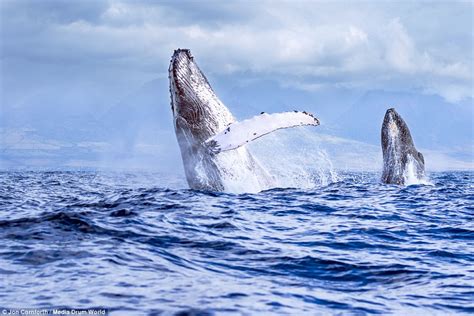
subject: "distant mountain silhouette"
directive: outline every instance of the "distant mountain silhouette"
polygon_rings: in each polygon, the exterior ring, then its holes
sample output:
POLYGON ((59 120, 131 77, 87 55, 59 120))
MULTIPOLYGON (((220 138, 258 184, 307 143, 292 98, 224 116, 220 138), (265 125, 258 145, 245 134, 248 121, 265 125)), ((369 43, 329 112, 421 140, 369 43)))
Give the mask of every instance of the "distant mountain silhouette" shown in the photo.
POLYGON ((156 141, 158 132, 169 132, 173 131, 172 116, 170 105, 170 99, 168 89, 168 81, 163 79, 157 79, 146 83, 140 88, 132 93, 116 104, 111 107, 105 112, 100 119, 104 128, 110 137, 116 140, 122 140, 125 146, 129 146, 138 140, 156 141))
MULTIPOLYGON (((110 106, 104 104, 89 104, 87 99, 77 101, 77 95, 52 97, 47 94, 28 98, 19 106, 2 108, 0 144, 2 148, 0 162, 8 167, 25 166, 59 167, 82 166, 119 168, 136 167, 147 169, 181 169, 181 159, 174 132, 167 78, 151 80, 110 106)), ((307 133, 322 135, 319 147, 328 151, 335 158, 339 151, 351 151, 354 163, 348 164, 343 161, 347 155, 334 159, 341 166, 367 165, 354 160, 361 148, 372 153, 371 161, 377 161, 379 153, 381 124, 386 108, 395 107, 409 125, 417 147, 421 149, 439 150, 448 155, 455 154, 458 159, 473 162, 473 112, 472 99, 459 104, 450 104, 439 97, 420 94, 379 91, 360 93, 339 89, 304 91, 288 85, 284 87, 274 80, 234 80, 230 77, 215 77, 211 74, 208 78, 216 93, 238 119, 244 119, 263 112, 274 112, 298 109, 313 112, 321 121, 321 125, 307 133), (331 135, 346 139, 336 141, 323 135, 331 135)), ((307 135, 294 133, 288 135, 307 135)))
POLYGON ((347 112, 341 115, 337 120, 338 135, 373 144, 380 144, 380 130, 385 111, 393 106, 402 116, 407 123, 417 146, 434 149, 441 148, 451 148, 465 146, 472 146, 473 134, 473 122, 474 114, 471 100, 471 105, 467 101, 463 104, 454 104, 448 103, 438 96, 380 91, 372 91, 365 94, 350 107, 347 112))

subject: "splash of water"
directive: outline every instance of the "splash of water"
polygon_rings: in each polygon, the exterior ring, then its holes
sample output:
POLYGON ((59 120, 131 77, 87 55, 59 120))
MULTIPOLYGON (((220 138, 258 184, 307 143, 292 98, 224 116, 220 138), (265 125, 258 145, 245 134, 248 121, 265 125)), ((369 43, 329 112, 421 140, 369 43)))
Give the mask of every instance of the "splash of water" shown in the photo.
POLYGON ((262 164, 275 179, 275 183, 274 187, 289 187, 307 189, 327 185, 331 183, 339 181, 340 177, 334 168, 331 160, 328 154, 320 145, 319 139, 305 128, 301 128, 297 130, 285 131, 284 130, 276 132, 254 142, 249 146, 251 151, 262 163, 262 164))
POLYGON ((403 176, 405 181, 405 185, 409 186, 410 185, 416 185, 420 184, 427 185, 433 185, 433 183, 426 177, 424 173, 420 174, 417 171, 417 166, 418 162, 410 155, 408 155, 408 161, 406 165, 406 167, 403 173, 403 176))
POLYGON ((234 150, 234 153, 230 152, 225 152, 219 153, 217 158, 222 166, 239 166, 238 170, 238 174, 235 174, 235 170, 232 172, 227 172, 226 169, 220 170, 223 172, 222 177, 223 184, 226 192, 231 193, 256 193, 271 188, 271 182, 267 181, 267 178, 271 180, 271 176, 267 174, 265 170, 261 168, 250 168, 251 165, 256 164, 262 166, 257 159, 252 160, 245 149, 242 147, 234 150))
POLYGON ((320 175, 320 179, 321 185, 327 185, 331 183, 340 181, 342 179, 341 178, 338 173, 334 170, 333 164, 329 156, 326 151, 322 149, 318 151, 318 155, 320 156, 320 160, 324 163, 319 165, 319 168, 318 175, 320 175))

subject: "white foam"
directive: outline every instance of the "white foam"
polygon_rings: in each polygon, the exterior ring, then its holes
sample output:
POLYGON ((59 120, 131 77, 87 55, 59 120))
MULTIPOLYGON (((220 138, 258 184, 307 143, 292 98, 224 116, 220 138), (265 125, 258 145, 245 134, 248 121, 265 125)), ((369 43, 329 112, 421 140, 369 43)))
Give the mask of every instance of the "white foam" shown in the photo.
POLYGON ((409 186, 410 185, 420 185, 418 184, 427 185, 433 185, 433 183, 428 179, 424 173, 422 175, 418 175, 417 172, 417 166, 418 162, 410 155, 408 155, 408 161, 405 169, 403 175, 405 181, 405 185, 409 186))

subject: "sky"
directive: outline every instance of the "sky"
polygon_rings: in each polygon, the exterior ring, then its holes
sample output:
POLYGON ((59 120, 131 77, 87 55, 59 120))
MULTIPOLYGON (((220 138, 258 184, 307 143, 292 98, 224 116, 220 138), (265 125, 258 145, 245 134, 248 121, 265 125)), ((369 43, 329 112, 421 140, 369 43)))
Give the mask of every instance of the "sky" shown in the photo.
MULTIPOLYGON (((432 153, 435 169, 473 168, 473 3, 469 1, 145 1, 97 1, 3 0, 1 4, 0 40, 1 144, 3 148, 2 167, 50 167, 56 165, 80 167, 94 166, 106 156, 107 165, 120 161, 131 146, 150 161, 165 153, 170 156, 162 161, 175 161, 178 154, 175 138, 160 142, 151 133, 172 134, 167 91, 167 70, 174 48, 190 48, 200 67, 209 78, 217 93, 239 118, 260 110, 277 111, 295 106, 305 106, 320 112, 326 123, 320 131, 345 141, 362 142, 371 148, 375 156, 379 154, 378 135, 383 114, 390 102, 405 102, 401 106, 414 135, 425 150, 432 153), (117 131, 124 120, 131 131, 126 135, 117 131), (375 122, 362 122, 369 112, 376 113, 375 122), (111 138, 110 133, 121 139, 131 138, 125 146, 111 138), (368 128, 348 127, 352 118, 368 128), (156 121, 149 120, 147 109, 156 116, 156 121), (452 118, 454 123, 447 128, 445 123, 452 118), (381 105, 373 108, 362 102, 381 105)), ((334 152, 334 161, 345 161, 332 146, 328 151, 334 152)))

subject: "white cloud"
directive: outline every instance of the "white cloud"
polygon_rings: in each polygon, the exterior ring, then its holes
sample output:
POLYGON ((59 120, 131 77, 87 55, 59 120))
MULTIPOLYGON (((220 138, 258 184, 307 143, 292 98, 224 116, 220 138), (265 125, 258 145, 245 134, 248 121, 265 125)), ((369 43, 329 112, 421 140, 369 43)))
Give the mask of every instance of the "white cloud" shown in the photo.
MULTIPOLYGON (((96 67, 126 67, 148 73, 165 73, 170 56, 174 48, 187 47, 192 49, 198 61, 206 71, 220 74, 239 73, 250 73, 254 76, 273 77, 284 84, 307 88, 339 87, 367 90, 375 89, 419 91, 423 93, 439 94, 452 103, 473 96, 472 34, 459 28, 438 27, 435 21, 445 19, 461 10, 466 10, 466 4, 459 3, 431 8, 405 3, 395 6, 389 4, 366 4, 311 2, 262 2, 258 3, 236 2, 230 6, 213 2, 187 2, 187 8, 143 2, 111 1, 96 18, 44 20, 42 30, 38 35, 26 32, 19 39, 6 35, 5 53, 30 59, 47 60, 52 63, 63 61, 92 64, 96 67), (443 45, 456 39, 454 44, 464 48, 464 53, 450 48, 443 54, 443 45), (413 19, 418 14, 431 21, 426 21, 413 19), (430 34, 426 34, 426 24, 431 25, 430 34)), ((464 18, 464 28, 469 29, 473 14, 471 9, 470 20, 464 18)), ((29 19, 25 18, 21 23, 28 23, 29 19)))

